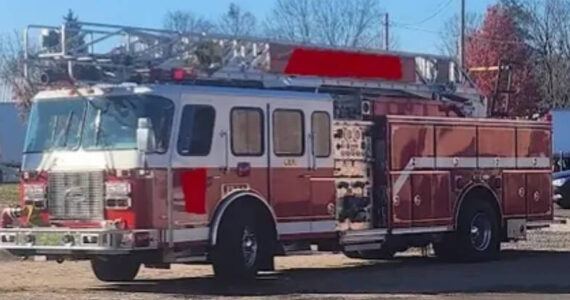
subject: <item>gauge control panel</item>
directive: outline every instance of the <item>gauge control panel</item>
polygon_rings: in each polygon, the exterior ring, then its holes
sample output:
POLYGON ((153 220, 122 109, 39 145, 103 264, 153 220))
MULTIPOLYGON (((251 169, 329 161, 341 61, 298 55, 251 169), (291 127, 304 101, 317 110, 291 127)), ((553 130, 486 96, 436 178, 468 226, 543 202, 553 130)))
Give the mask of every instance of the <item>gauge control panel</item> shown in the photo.
POLYGON ((338 230, 350 230, 368 228, 371 224, 372 194, 372 140, 371 135, 372 123, 359 121, 340 121, 333 124, 334 171, 336 186, 337 208, 337 218, 339 226, 338 230))

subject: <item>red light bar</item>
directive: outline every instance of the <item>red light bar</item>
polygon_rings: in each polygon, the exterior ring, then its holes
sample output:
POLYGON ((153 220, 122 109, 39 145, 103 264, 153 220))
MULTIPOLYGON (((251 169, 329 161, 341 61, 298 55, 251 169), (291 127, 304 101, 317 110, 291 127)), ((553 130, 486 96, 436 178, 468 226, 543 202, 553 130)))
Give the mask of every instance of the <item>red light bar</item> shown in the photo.
POLYGON ((382 54, 352 52, 333 50, 326 50, 306 48, 295 48, 288 59, 283 73, 294 75, 317 76, 348 78, 375 79, 382 79, 396 81, 406 80, 408 76, 404 76, 403 63, 399 56, 382 54))

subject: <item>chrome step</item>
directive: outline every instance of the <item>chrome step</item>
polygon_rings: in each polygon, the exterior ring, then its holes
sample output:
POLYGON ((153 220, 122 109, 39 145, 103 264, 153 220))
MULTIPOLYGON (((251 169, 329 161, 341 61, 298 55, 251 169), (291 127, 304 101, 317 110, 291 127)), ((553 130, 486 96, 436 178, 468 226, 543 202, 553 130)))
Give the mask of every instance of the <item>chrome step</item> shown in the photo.
POLYGON ((347 231, 341 234, 340 243, 341 245, 364 244, 383 242, 388 232, 387 229, 368 229, 370 230, 347 231))
POLYGON ((356 244, 346 245, 343 247, 344 251, 358 251, 373 250, 377 250, 381 249, 382 243, 370 243, 366 244, 356 244))

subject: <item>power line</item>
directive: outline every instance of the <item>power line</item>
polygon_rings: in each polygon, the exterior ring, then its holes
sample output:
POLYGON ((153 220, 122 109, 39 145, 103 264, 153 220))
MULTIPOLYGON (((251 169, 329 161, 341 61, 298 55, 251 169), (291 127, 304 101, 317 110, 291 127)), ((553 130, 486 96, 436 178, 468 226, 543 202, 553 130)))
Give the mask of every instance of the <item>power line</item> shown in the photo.
POLYGON ((427 17, 417 22, 411 23, 399 23, 399 25, 407 26, 412 25, 420 25, 427 22, 436 17, 441 13, 448 7, 449 7, 453 0, 449 0, 446 2, 441 2, 440 4, 434 13, 427 17))
MULTIPOLYGON (((473 40, 473 39, 490 42, 502 44, 526 44, 524 41, 512 40, 495 39, 476 36, 475 35, 471 35, 466 38, 469 40, 473 40)), ((393 23, 392 21, 391 26, 393 26, 401 29, 408 30, 428 33, 436 35, 440 35, 439 31, 432 30, 419 27, 410 26, 406 25, 402 25, 398 23, 393 23)))

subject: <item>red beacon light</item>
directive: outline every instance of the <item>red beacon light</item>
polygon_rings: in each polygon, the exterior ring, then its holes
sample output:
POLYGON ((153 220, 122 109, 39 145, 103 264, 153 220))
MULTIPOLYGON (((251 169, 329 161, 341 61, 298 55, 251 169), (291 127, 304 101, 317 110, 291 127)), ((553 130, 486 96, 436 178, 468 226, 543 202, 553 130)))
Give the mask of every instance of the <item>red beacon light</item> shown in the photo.
POLYGON ((186 79, 186 72, 184 69, 180 68, 173 68, 171 74, 172 80, 177 81, 182 81, 186 79))
POLYGON ((189 79, 193 79, 197 77, 193 69, 189 68, 173 68, 171 71, 171 79, 174 81, 183 81, 189 79))
POLYGON ((193 79, 197 77, 193 69, 189 68, 173 68, 169 70, 165 69, 155 68, 156 69, 151 69, 149 73, 149 77, 150 81, 165 82, 173 81, 178 82, 182 82, 189 79, 193 79))

